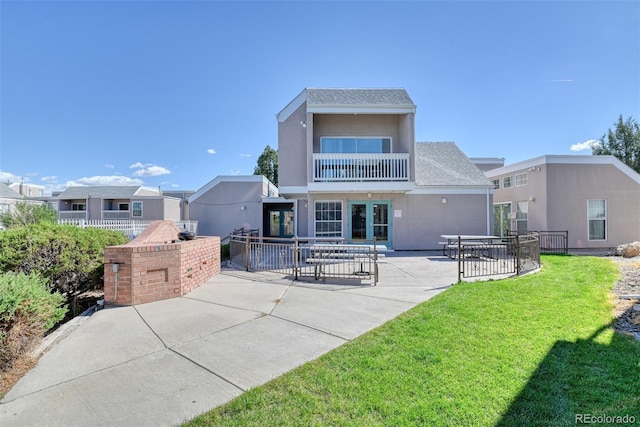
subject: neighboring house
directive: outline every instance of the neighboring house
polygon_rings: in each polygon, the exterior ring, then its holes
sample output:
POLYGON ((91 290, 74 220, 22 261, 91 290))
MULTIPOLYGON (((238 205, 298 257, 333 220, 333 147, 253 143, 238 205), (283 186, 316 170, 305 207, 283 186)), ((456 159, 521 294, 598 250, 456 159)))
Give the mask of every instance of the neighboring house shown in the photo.
POLYGON ((7 185, 3 183, 0 183, 0 213, 12 212, 14 205, 19 202, 25 199, 22 195, 12 189, 7 185))
POLYGON ((584 248, 599 249, 612 248, 620 244, 640 240, 640 175, 613 156, 567 155, 545 155, 539 157, 487 171, 486 175, 494 184, 494 227, 496 234, 504 234, 514 230, 568 231, 568 248, 584 248))
POLYGON ((158 189, 139 186, 76 186, 69 187, 60 193, 55 195, 50 200, 57 208, 59 219, 112 220, 168 220, 181 221, 181 199, 164 195, 158 189))
POLYGON ((282 236, 289 237, 294 236, 294 229, 284 224, 292 224, 293 204, 289 201, 284 201, 278 198, 278 189, 262 175, 252 175, 240 176, 218 176, 191 195, 188 200, 190 219, 198 222, 198 234, 202 236, 219 236, 223 238, 229 235, 233 230, 242 228, 263 230, 263 236, 271 236, 270 230, 274 230, 274 236, 279 235, 282 227, 282 236))
POLYGON ((416 107, 404 89, 308 89, 304 90, 278 114, 279 191, 281 196, 290 203, 293 210, 294 228, 300 237, 340 237, 349 242, 371 242, 375 236, 377 241, 395 249, 438 249, 441 234, 466 234, 485 235, 491 233, 492 185, 478 168, 452 143, 415 143, 415 118, 416 107))
POLYGON ((162 195, 166 196, 180 199, 180 218, 183 220, 189 220, 190 218, 189 205, 188 201, 189 197, 196 192, 193 190, 183 190, 179 191, 175 190, 163 190, 162 195))
POLYGON ((43 186, 27 183, 18 183, 16 182, 9 185, 9 187, 23 196, 30 198, 44 197, 45 187, 43 186))

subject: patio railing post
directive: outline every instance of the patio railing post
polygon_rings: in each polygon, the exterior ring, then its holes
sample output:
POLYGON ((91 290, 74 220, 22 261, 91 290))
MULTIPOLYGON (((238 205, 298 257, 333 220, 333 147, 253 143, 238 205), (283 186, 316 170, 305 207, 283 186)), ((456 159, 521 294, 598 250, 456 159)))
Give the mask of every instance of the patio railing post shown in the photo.
POLYGON ((374 253, 373 257, 374 265, 374 286, 378 285, 377 284, 378 278, 378 274, 377 255, 377 247, 376 243, 377 239, 374 235, 373 242, 374 247, 373 249, 374 253))
POLYGON ((297 234, 294 239, 294 246, 293 253, 294 261, 293 259, 294 276, 294 280, 298 280, 298 269, 300 253, 299 242, 297 234))
POLYGON ((463 270, 462 257, 461 248, 462 250, 461 240, 461 236, 458 236, 457 250, 458 264, 458 282, 461 282, 462 278, 463 270))
POLYGON ((251 236, 247 235, 245 237, 246 244, 245 245, 245 268, 248 273, 249 270, 249 264, 250 244, 250 237, 251 236))
POLYGON ((515 236, 516 248, 516 255, 515 260, 516 264, 515 267, 516 273, 519 277, 520 273, 520 264, 521 250, 519 236, 517 235, 515 236))

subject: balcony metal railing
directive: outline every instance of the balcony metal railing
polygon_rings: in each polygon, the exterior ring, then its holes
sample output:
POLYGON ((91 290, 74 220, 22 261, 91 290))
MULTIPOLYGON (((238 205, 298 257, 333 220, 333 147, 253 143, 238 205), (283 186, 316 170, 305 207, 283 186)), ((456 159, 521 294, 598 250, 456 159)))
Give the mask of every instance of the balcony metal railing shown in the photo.
POLYGON ((410 173, 409 153, 371 154, 349 154, 313 153, 313 182, 349 182, 378 181, 409 181, 410 173))
POLYGON ((130 219, 130 211, 128 210, 104 210, 102 213, 102 219, 130 219))
POLYGON ((58 218, 61 219, 87 219, 87 211, 85 210, 80 211, 80 210, 69 211, 65 211, 61 210, 62 211, 58 211, 58 218))

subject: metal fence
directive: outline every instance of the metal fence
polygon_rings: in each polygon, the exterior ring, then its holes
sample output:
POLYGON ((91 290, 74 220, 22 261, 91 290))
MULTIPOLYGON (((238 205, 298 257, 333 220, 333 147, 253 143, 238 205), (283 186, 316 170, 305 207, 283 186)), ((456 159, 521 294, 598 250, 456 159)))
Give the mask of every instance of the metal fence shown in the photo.
POLYGON ((486 237, 480 238, 459 237, 456 241, 450 242, 448 249, 452 257, 458 260, 458 281, 468 278, 487 276, 514 274, 518 275, 540 267, 540 252, 539 235, 535 233, 512 236, 490 238, 486 237))
MULTIPOLYGON (((114 230, 122 232, 132 240, 136 237, 154 221, 128 220, 97 220, 75 219, 59 219, 57 223, 64 225, 71 225, 83 228, 96 228, 114 230)), ((184 220, 186 221, 176 221, 175 224, 181 230, 190 231, 196 233, 198 221, 184 220)))
POLYGON ((568 231, 531 231, 521 232, 513 231, 510 235, 527 234, 538 234, 539 238, 540 254, 568 254, 568 231))
POLYGON ((377 260, 378 254, 376 245, 356 244, 344 244, 343 239, 333 238, 263 238, 247 235, 230 235, 230 261, 235 265, 250 271, 270 271, 292 276, 296 280, 302 277, 312 277, 317 280, 331 278, 373 279, 375 285, 378 278, 377 260))

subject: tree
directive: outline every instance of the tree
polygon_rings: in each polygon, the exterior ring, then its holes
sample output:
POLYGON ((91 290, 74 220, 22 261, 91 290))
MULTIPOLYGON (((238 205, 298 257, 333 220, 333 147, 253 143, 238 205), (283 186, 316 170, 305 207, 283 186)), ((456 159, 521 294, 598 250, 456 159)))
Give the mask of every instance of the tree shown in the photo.
POLYGON ((277 151, 273 149, 268 145, 267 145, 262 154, 258 157, 257 164, 254 170, 254 175, 262 175, 271 181, 274 185, 278 186, 278 155, 277 151))
POLYGON ((32 203, 25 201, 15 203, 13 212, 7 212, 0 214, 0 222, 7 228, 12 228, 42 223, 57 223, 57 213, 47 205, 32 203))
POLYGON ((640 174, 640 125, 634 119, 630 117, 624 120, 621 114, 614 125, 615 129, 609 129, 607 133, 602 136, 600 143, 594 146, 592 150, 592 155, 613 155, 640 174))

